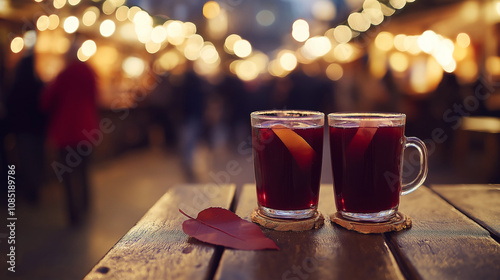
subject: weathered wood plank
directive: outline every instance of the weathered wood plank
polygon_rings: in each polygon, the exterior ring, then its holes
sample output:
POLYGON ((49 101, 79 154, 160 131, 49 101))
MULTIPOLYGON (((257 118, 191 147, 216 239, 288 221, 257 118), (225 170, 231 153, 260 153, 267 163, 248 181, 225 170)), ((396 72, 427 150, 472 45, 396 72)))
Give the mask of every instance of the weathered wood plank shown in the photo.
MULTIPOLYGON (((242 251, 226 249, 223 254, 214 279, 288 279, 292 280, 307 279, 403 279, 403 276, 387 246, 382 235, 367 235, 351 232, 332 224, 327 217, 334 212, 333 187, 329 184, 321 187, 319 209, 325 216, 325 225, 320 229, 301 232, 281 232, 264 229, 264 233, 278 244, 280 251, 242 251)), ((244 185, 236 207, 236 212, 240 217, 249 220, 252 210, 257 206, 255 185, 244 185)))
POLYGON ((450 203, 469 217, 487 229, 496 236, 497 240, 500 239, 500 185, 436 185, 431 188, 447 200, 450 203))
POLYGON ((392 250, 397 253, 402 266, 406 268, 409 278, 424 279, 500 279, 500 244, 493 240, 487 231, 457 210, 426 187, 422 187, 418 190, 407 196, 402 197, 400 211, 410 216, 414 222, 411 230, 386 234, 392 250))
POLYGON ((187 236, 182 232, 182 222, 187 219, 177 210, 180 208, 190 215, 196 216, 198 212, 208 207, 215 206, 229 208, 235 193, 235 185, 218 186, 211 184, 194 186, 186 185, 179 186, 166 193, 145 215, 105 256, 91 271, 86 277, 85 280, 101 279, 206 279, 215 265, 216 257, 216 247, 196 240, 187 236))

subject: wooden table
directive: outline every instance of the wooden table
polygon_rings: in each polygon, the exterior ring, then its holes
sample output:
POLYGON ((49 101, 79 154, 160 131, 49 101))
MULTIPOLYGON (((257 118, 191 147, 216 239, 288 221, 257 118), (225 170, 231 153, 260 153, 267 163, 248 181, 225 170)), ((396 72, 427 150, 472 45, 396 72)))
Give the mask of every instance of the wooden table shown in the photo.
MULTIPOLYGON (((209 184, 205 185, 181 185, 166 193, 146 214, 104 257, 84 279, 280 279, 298 280, 309 279, 500 279, 500 186, 490 185, 443 185, 421 188, 412 194, 402 197, 400 211, 412 217, 413 225, 411 229, 395 233, 365 235, 343 229, 327 220, 321 229, 302 232, 279 232, 263 229, 265 235, 274 240, 281 249, 277 251, 240 251, 203 243, 184 234, 181 225, 186 218, 178 212, 179 208, 194 216, 200 211, 211 206, 221 206, 232 210, 247 221, 256 205, 255 185, 246 185, 237 190, 233 185, 218 186, 209 184)), ((331 185, 324 185, 321 189, 319 209, 327 217, 334 212, 333 189, 331 185)))

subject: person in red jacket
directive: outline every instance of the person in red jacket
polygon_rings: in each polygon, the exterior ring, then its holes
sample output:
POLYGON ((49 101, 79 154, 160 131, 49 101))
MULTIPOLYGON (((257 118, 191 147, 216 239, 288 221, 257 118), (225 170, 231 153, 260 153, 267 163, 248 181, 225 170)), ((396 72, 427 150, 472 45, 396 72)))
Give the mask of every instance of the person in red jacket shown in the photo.
POLYGON ((67 66, 43 92, 41 98, 41 108, 48 115, 47 136, 48 142, 54 146, 59 152, 59 161, 53 161, 51 165, 59 181, 63 183, 66 189, 70 220, 73 225, 80 222, 82 215, 87 209, 89 204, 88 159, 94 147, 89 145, 88 132, 98 130, 97 89, 97 76, 91 67, 85 63, 78 60, 76 56, 77 45, 69 50, 67 66))

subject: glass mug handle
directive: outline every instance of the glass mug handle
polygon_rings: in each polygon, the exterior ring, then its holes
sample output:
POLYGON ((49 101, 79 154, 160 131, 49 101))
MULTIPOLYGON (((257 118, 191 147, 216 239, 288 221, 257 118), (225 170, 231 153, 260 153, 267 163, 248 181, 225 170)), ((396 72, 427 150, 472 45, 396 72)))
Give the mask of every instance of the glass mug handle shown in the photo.
POLYGON ((414 180, 408 183, 402 185, 402 190, 401 195, 405 195, 410 193, 414 191, 420 187, 424 182, 427 176, 428 170, 428 156, 427 149, 424 142, 418 138, 414 137, 406 137, 405 150, 409 147, 414 147, 419 152, 420 162, 420 169, 418 174, 414 180))

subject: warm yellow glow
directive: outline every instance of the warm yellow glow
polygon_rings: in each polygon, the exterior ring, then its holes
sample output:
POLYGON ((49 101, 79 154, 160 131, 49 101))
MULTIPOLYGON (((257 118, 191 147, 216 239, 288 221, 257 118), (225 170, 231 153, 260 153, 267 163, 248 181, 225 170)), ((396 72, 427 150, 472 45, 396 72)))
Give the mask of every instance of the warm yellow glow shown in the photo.
POLYGON ((136 6, 131 7, 128 11, 128 15, 127 16, 130 21, 134 21, 135 16, 138 12, 142 11, 142 9, 136 6))
POLYGON ((157 53, 161 48, 161 43, 154 42, 152 41, 147 41, 145 45, 146 51, 151 54, 157 53))
POLYGON ((419 47, 422 51, 426 53, 430 53, 437 48, 440 42, 440 40, 438 36, 435 32, 431 30, 426 30, 422 35, 418 37, 417 42, 419 47))
POLYGON ((115 32, 116 26, 114 22, 112 20, 108 19, 102 22, 100 26, 100 31, 101 35, 105 37, 109 37, 115 32))
POLYGON ((66 4, 66 0, 53 0, 53 4, 54 8, 59 9, 63 8, 66 4))
POLYGON ((402 9, 406 4, 406 0, 390 0, 389 2, 392 7, 396 9, 402 9))
POLYGON ((135 25, 131 22, 127 22, 120 26, 119 32, 120 36, 127 40, 131 41, 135 41, 137 38, 138 37, 135 31, 135 25))
POLYGON ((349 42, 352 38, 352 32, 350 28, 348 26, 344 25, 339 25, 339 26, 335 28, 333 32, 335 40, 340 44, 349 42))
POLYGON ((309 25, 306 21, 302 19, 298 19, 293 23, 292 28, 292 36, 295 40, 299 42, 303 42, 307 40, 308 39, 310 35, 309 30, 309 25))
POLYGON ((217 16, 208 20, 206 27, 209 36, 214 39, 221 39, 227 34, 229 22, 228 16, 226 11, 225 10, 221 10, 217 16))
POLYGON ((337 81, 341 79, 343 75, 343 69, 341 65, 335 63, 331 63, 326 69, 326 74, 329 79, 333 81, 337 81))
POLYGON ((282 69, 284 69, 286 71, 291 71, 295 69, 296 68, 298 63, 297 58, 294 53, 293 53, 290 51, 281 51, 278 55, 279 63, 282 69))
POLYGON ((155 43, 160 43, 164 42, 167 38, 167 32, 165 28, 161 25, 154 27, 151 33, 151 41, 155 43))
POLYGON ((382 51, 377 48, 370 48, 369 51, 368 57, 369 61, 368 62, 369 70, 372 76, 376 78, 381 79, 386 75, 387 71, 387 53, 386 51, 382 51))
POLYGON ((45 15, 43 15, 39 17, 36 23, 37 29, 40 31, 44 31, 48 29, 49 25, 49 17, 45 15))
POLYGON ((374 25, 378 25, 383 22, 384 18, 384 15, 380 7, 380 5, 378 1, 365 1, 365 3, 369 2, 378 4, 378 8, 370 8, 364 9, 362 13, 369 19, 370 23, 374 25))
POLYGON ((68 0, 68 2, 71 6, 75 6, 79 4, 81 1, 82 0, 68 0))
POLYGON ((127 20, 129 11, 129 8, 126 6, 122 6, 118 7, 115 13, 115 16, 118 21, 123 21, 127 20))
POLYGON ((395 10, 393 8, 389 7, 386 5, 381 3, 380 6, 381 4, 381 10, 385 17, 386 16, 392 16, 395 12, 395 10))
POLYGON ((457 45, 463 48, 467 48, 470 44, 471 41, 469 35, 465 33, 459 33, 456 38, 457 45))
POLYGON ((334 19, 336 15, 336 9, 335 5, 331 2, 326 0, 321 0, 314 2, 314 3, 312 7, 312 13, 315 18, 319 20, 329 21, 334 19))
POLYGON ((420 53, 421 51, 421 50, 418 44, 418 40, 419 36, 406 36, 404 40, 404 47, 408 53, 415 55, 420 53))
POLYGON ((496 6, 496 10, 497 14, 499 14, 500 16, 500 1, 498 1, 495 6, 496 6))
POLYGON ((48 29, 50 30, 54 30, 59 26, 60 20, 58 15, 54 14, 53 14, 49 16, 49 25, 48 29))
POLYGON ((80 49, 82 48, 78 49, 77 53, 77 57, 80 61, 84 62, 88 60, 90 58, 84 54, 82 49, 80 49))
POLYGON ((92 56, 96 53, 97 49, 97 47, 96 43, 92 40, 87 40, 82 44, 81 48, 83 56, 84 54, 86 57, 90 57, 92 56))
POLYGON ((180 21, 174 20, 176 21, 169 21, 164 24, 164 28, 166 25, 167 38, 168 42, 174 45, 179 45, 183 43, 184 41, 183 25, 180 21))
POLYGON ((436 60, 447 72, 451 72, 455 69, 456 65, 456 63, 453 58, 454 45, 452 41, 448 39, 445 39, 440 42, 439 43, 438 47, 434 50, 432 54, 433 56, 436 60))
POLYGON ((348 18, 348 23, 350 27, 354 30, 362 32, 367 31, 370 26, 370 20, 367 16, 362 13, 355 13, 357 12, 350 14, 348 18))
POLYGON ((122 68, 126 74, 132 77, 138 77, 142 75, 145 69, 145 62, 141 59, 137 57, 128 57, 123 61, 122 66, 122 68))
POLYGON ((10 46, 11 50, 13 53, 17 53, 21 52, 24 46, 24 42, 23 38, 19 37, 15 37, 11 42, 10 46))
POLYGON ((193 68, 194 70, 198 75, 210 77, 211 75, 215 75, 220 71, 219 67, 220 63, 220 60, 218 60, 214 63, 206 63, 203 59, 199 59, 195 61, 194 60, 194 64, 193 68))
POLYGON ((70 34, 76 32, 79 26, 79 22, 78 18, 74 16, 69 16, 71 17, 66 18, 64 22, 64 30, 68 33, 70 34))
POLYGON ((458 62, 459 62, 465 59, 467 55, 467 49, 456 45, 453 52, 453 59, 458 62))
POLYGON ((309 39, 305 42, 303 50, 303 54, 308 58, 313 59, 323 56, 329 52, 331 50, 332 46, 329 39, 327 37, 321 36, 317 36, 309 39))
POLYGON ((225 40, 224 47, 225 51, 229 54, 234 54, 234 44, 238 41, 243 39, 238 35, 234 34, 230 34, 225 40))
POLYGON ((102 10, 104 14, 109 15, 113 14, 115 11, 116 7, 113 2, 114 1, 108 0, 106 0, 102 5, 102 10))
POLYGON ((236 41, 234 44, 234 51, 235 55, 241 58, 244 58, 250 55, 252 51, 252 47, 249 41, 242 39, 243 40, 236 41))
POLYGON ((173 51, 169 51, 161 55, 158 61, 160 66, 163 70, 168 71, 174 69, 181 62, 181 58, 179 54, 177 52, 173 51))
POLYGON ((333 54, 336 59, 341 62, 345 62, 350 61, 353 57, 354 53, 354 49, 353 48, 350 44, 346 43, 344 44, 340 44, 335 47, 333 51, 333 54))
POLYGON ((200 56, 200 52, 201 50, 204 45, 204 41, 203 37, 198 34, 195 34, 186 39, 186 45, 184 49, 184 56, 189 60, 193 61, 199 58, 200 56))
POLYGON ((405 41, 407 36, 403 34, 399 34, 394 37, 394 47, 399 51, 403 52, 408 50, 405 45, 405 41))
POLYGON ((381 50, 383 51, 387 51, 391 50, 393 46, 394 37, 390 32, 382 31, 384 32, 380 32, 376 37, 374 42, 376 47, 381 50))
POLYGON ((209 1, 205 3, 203 7, 203 15, 208 19, 212 19, 218 16, 220 12, 220 7, 218 3, 214 1, 209 1))
POLYGON ((259 73, 259 71, 257 66, 253 61, 247 60, 243 60, 245 61, 240 61, 236 64, 234 69, 236 74, 241 80, 245 81, 249 81, 253 80, 258 77, 259 73))
POLYGON ((283 69, 280 64, 279 61, 275 60, 273 60, 269 63, 268 68, 268 70, 271 75, 277 77, 285 77, 289 72, 283 69))
POLYGON ((263 26, 269 26, 273 24, 275 20, 275 16, 273 12, 268 10, 262 10, 257 13, 256 18, 257 23, 263 26))
POLYGON ((100 14, 100 12, 98 8, 93 6, 88 8, 87 8, 84 13, 82 19, 82 23, 86 26, 91 26, 95 23, 98 18, 100 14))
POLYGON ((500 57, 496 56, 489 56, 486 60, 486 69, 489 74, 497 76, 498 75, 500 75, 500 57))
POLYGON ((219 56, 217 51, 215 47, 212 43, 205 42, 205 43, 200 52, 200 57, 205 63, 210 64, 217 63, 219 59, 219 56))
POLYGON ((402 53, 398 52, 395 52, 390 55, 389 59, 389 63, 392 69, 397 72, 403 72, 407 70, 409 65, 409 61, 407 56, 402 53))
POLYGON ((63 54, 67 52, 69 50, 71 43, 69 39, 64 36, 56 36, 56 37, 52 39, 49 43, 50 47, 50 50, 48 51, 54 52, 54 51, 59 54, 63 54))
POLYGON ((133 21, 136 25, 145 26, 151 26, 153 22, 153 21, 150 15, 146 12, 141 10, 141 11, 136 12, 134 18, 133 16, 133 21))
POLYGON ((187 38, 195 34, 196 34, 197 29, 195 24, 191 22, 184 22, 182 25, 183 36, 186 38, 187 38))
POLYGON ((269 61, 269 59, 267 55, 261 52, 257 51, 258 52, 255 52, 246 60, 254 62, 258 69, 259 73, 263 73, 266 71, 266 67, 269 61))
POLYGON ((449 61, 450 62, 444 65, 442 65, 443 69, 444 70, 449 73, 451 73, 455 71, 457 66, 456 62, 453 59, 449 61))
POLYGON ((419 59, 413 63, 412 70, 410 74, 410 85, 414 92, 420 94, 428 93, 436 89, 442 79, 443 75, 443 71, 439 64, 438 65, 432 57, 429 57, 425 60, 419 59))
POLYGON ((474 60, 470 58, 466 58, 465 60, 460 63, 454 73, 456 74, 458 79, 462 82, 467 83, 471 83, 476 81, 477 80, 478 72, 478 68, 477 64, 474 60))

